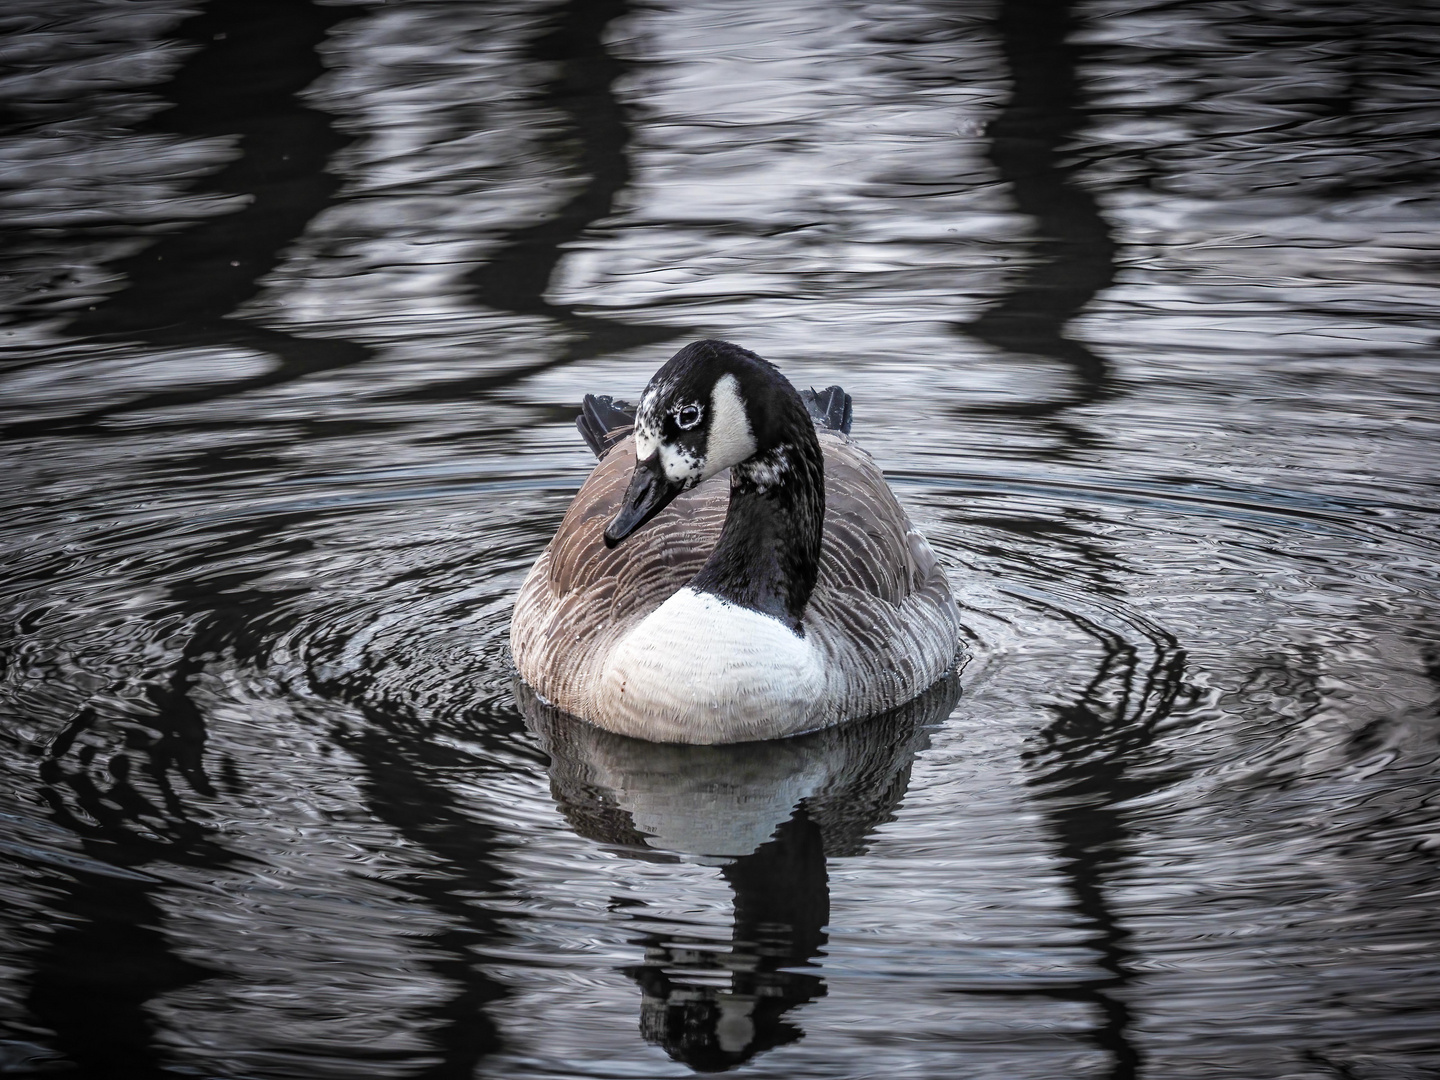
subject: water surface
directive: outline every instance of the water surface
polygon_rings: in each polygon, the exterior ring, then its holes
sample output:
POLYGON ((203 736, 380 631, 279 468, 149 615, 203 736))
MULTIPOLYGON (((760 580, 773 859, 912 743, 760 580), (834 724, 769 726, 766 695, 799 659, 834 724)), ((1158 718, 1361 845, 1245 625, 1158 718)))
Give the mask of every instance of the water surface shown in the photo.
POLYGON ((1423 1077, 1440 1070, 1438 452, 1440 13, 1434 5, 1071 3, 567 3, 12 0, 0 17, 0 415, 5 469, 0 477, 0 1071, 105 1077, 637 1077, 719 1069, 800 1077, 1423 1077), (571 421, 584 392, 632 395, 680 344, 707 335, 739 341, 808 386, 841 381, 855 398, 855 429, 943 560, 964 610, 966 658, 958 677, 898 714, 792 742, 707 750, 639 745, 556 718, 514 684, 505 645, 512 597, 590 466, 571 421))

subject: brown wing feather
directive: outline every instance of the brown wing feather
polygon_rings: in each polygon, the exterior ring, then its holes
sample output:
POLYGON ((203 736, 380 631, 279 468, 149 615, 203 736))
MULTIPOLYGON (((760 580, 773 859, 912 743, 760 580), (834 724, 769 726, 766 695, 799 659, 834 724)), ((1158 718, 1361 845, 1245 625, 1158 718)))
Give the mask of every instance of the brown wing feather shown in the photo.
POLYGON ((870 456, 847 440, 822 436, 826 476, 826 513, 819 585, 833 592, 857 592, 897 605, 910 595, 914 586, 914 565, 906 535, 911 524, 870 456))

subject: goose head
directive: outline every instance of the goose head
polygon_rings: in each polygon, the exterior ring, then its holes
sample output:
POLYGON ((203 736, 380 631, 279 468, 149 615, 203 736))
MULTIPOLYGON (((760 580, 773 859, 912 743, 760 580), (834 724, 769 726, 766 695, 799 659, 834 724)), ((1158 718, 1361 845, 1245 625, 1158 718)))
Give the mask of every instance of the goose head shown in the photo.
POLYGON ((773 365, 747 350, 727 342, 707 340, 684 346, 654 375, 641 396, 634 427, 636 466, 620 510, 604 531, 605 543, 611 548, 649 521, 678 495, 727 469, 738 469, 736 477, 759 486, 778 482, 787 467, 786 445, 807 436, 814 442, 813 426, 799 394, 773 365))

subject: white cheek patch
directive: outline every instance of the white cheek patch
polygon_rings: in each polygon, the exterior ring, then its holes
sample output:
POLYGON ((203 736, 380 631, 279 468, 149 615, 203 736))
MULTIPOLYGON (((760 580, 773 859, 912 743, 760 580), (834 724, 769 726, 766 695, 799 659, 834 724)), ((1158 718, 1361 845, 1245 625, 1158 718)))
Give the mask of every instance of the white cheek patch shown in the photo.
POLYGON ((703 478, 708 478, 753 456, 757 448, 736 376, 727 373, 717 381, 712 391, 708 440, 703 461, 704 471, 703 478))

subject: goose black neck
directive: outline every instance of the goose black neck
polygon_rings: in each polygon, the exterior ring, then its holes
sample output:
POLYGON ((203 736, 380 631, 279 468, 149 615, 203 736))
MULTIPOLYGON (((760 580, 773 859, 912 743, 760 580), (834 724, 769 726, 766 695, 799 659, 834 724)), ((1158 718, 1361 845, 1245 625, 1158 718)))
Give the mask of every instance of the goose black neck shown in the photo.
POLYGON ((711 556, 690 584, 695 589, 781 620, 800 634, 803 615, 818 575, 825 504, 823 455, 812 424, 807 418, 790 439, 731 469, 730 502, 722 533, 711 556))

